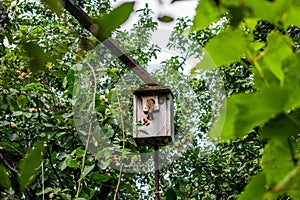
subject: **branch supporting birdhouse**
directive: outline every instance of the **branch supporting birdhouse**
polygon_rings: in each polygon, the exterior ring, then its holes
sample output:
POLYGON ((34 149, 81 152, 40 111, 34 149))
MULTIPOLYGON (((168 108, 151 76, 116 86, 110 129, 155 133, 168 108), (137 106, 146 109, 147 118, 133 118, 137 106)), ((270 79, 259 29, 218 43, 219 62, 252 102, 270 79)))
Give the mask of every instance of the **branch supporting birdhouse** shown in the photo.
POLYGON ((101 32, 101 30, 98 30, 94 28, 96 25, 92 19, 83 11, 81 7, 71 0, 64 0, 63 4, 65 8, 72 16, 76 18, 79 23, 87 30, 91 33, 106 47, 117 57, 131 70, 144 82, 148 85, 151 86, 155 85, 159 85, 159 83, 135 60, 124 50, 112 39, 110 38, 106 38, 101 32))

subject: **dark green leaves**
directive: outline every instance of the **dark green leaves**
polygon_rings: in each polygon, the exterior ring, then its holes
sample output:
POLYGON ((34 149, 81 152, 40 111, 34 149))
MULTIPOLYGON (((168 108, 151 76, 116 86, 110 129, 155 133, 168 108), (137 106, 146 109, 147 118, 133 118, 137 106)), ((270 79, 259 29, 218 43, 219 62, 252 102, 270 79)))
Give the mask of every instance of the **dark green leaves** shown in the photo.
POLYGON ((286 138, 284 139, 272 139, 269 143, 265 148, 264 151, 264 155, 262 159, 262 166, 264 170, 264 173, 266 177, 266 184, 270 187, 271 187, 283 180, 286 175, 294 168, 294 166, 291 150, 289 147, 288 139, 286 138))
POLYGON ((166 192, 166 200, 177 200, 177 196, 175 191, 171 188, 168 188, 166 192))
POLYGON ((10 189, 9 188, 11 184, 11 182, 9 178, 9 171, 4 166, 0 165, 0 186, 6 189, 10 189))
POLYGON ((60 16, 63 11, 63 0, 41 0, 42 3, 45 4, 54 12, 59 16, 60 16))
POLYGON ((265 177, 263 173, 259 173, 253 177, 252 178, 250 182, 246 187, 243 193, 239 196, 239 200, 251 200, 255 199, 260 200, 258 199, 263 199, 264 194, 265 190, 265 177))
POLYGON ((112 32, 113 31, 125 22, 128 18, 130 14, 133 10, 134 2, 126 2, 121 5, 113 10, 108 14, 100 17, 96 19, 96 24, 98 25, 98 29, 100 33, 105 39, 110 37, 112 32))
POLYGON ((43 146, 43 142, 39 142, 34 146, 20 163, 19 165, 20 167, 20 178, 19 176, 20 182, 20 186, 23 191, 31 181, 33 181, 34 177, 37 173, 37 168, 41 165, 42 157, 42 153, 44 148, 43 146))
POLYGON ((40 46, 33 42, 27 42, 23 44, 23 45, 25 52, 25 53, 29 60, 29 67, 31 71, 36 73, 45 68, 46 63, 49 61, 49 56, 48 54, 44 52, 44 49, 40 47, 40 46))
POLYGON ((174 20, 174 18, 170 16, 166 15, 158 17, 158 21, 159 20, 163 22, 170 22, 174 20))

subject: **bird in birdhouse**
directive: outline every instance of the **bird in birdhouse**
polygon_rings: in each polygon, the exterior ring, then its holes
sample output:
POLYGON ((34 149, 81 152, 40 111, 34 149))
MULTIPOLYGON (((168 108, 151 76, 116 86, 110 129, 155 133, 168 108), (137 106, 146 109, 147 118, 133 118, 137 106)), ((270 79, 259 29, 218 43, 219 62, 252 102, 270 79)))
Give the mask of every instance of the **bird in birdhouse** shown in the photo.
POLYGON ((155 100, 151 98, 150 98, 148 99, 147 99, 146 103, 143 109, 144 114, 146 115, 146 119, 151 120, 153 120, 154 119, 152 113, 153 110, 155 105, 155 100))

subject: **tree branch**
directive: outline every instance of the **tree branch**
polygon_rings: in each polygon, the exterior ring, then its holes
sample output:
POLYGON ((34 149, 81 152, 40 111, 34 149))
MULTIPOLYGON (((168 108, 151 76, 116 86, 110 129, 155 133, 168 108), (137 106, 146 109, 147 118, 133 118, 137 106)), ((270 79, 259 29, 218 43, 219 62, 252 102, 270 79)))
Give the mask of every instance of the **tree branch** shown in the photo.
POLYGON ((117 44, 114 40, 110 38, 106 38, 101 32, 101 30, 98 30, 97 25, 82 9, 82 8, 71 0, 64 0, 64 4, 63 4, 65 8, 71 15, 75 17, 80 24, 91 33, 106 47, 117 57, 131 70, 148 85, 160 85, 145 69, 141 67, 139 63, 135 60, 117 44))
POLYGON ((2 154, 0 154, 0 158, 8 169, 12 171, 17 175, 19 174, 19 172, 7 162, 4 158, 2 154))

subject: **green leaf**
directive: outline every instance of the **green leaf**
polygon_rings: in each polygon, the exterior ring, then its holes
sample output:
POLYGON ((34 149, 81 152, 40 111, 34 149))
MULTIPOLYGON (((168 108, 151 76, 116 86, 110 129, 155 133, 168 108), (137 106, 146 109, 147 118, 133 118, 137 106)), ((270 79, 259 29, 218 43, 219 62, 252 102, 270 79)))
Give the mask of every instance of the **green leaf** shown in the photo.
POLYGON ((269 88, 264 88, 259 92, 255 94, 242 95, 240 99, 239 105, 239 113, 235 122, 235 128, 236 132, 244 133, 244 134, 248 133, 257 126, 266 122, 270 119, 274 117, 279 113, 283 111, 287 102, 289 97, 288 92, 281 88, 275 87, 271 87, 269 88), (255 105, 255 109, 253 109, 253 105, 255 105), (273 100, 276 99, 276 101, 273 100))
POLYGON ((300 92, 299 94, 300 88, 300 74, 294 72, 298 72, 300 68, 300 52, 289 57, 283 64, 283 68, 285 75, 286 78, 285 79, 284 85, 289 93, 290 94, 290 98, 288 103, 286 107, 287 110, 293 110, 298 107, 300 107, 300 92))
POLYGON ((38 142, 38 143, 34 145, 34 146, 25 157, 21 160, 19 165, 20 171, 20 178, 19 176, 20 182, 20 186, 23 191, 32 180, 33 182, 33 177, 38 173, 36 170, 40 165, 42 161, 42 153, 44 148, 43 146, 43 142, 38 142))
POLYGON ((9 105, 10 111, 14 111, 18 110, 18 106, 17 102, 14 98, 14 96, 11 96, 9 99, 9 105))
POLYGON ((286 0, 267 1, 265 0, 259 2, 251 0, 246 0, 242 2, 246 5, 247 5, 249 11, 251 11, 247 13, 251 16, 249 17, 251 17, 259 19, 263 19, 275 23, 281 20, 284 14, 284 13, 288 7, 286 6, 287 4, 286 0))
POLYGON ((259 63, 264 67, 267 68, 277 77, 281 84, 282 86, 284 82, 284 73, 282 67, 283 61, 284 61, 293 54, 292 46, 293 44, 292 40, 287 36, 285 36, 276 31, 277 32, 272 32, 268 37, 267 41, 268 45, 267 46, 262 54, 264 55, 260 61, 259 59, 259 63))
POLYGON ((110 159, 106 159, 108 160, 101 160, 98 162, 98 166, 103 170, 104 170, 108 167, 110 163, 110 159))
POLYGON ((252 200, 257 199, 255 200, 263 199, 264 194, 265 190, 265 185, 266 179, 264 174, 262 173, 258 173, 260 174, 255 175, 248 184, 245 188, 243 192, 239 197, 238 199, 241 200, 252 200))
POLYGON ((274 139, 274 138, 270 140, 270 141, 266 146, 263 153, 262 161, 262 165, 264 173, 266 177, 266 182, 267 186, 271 187, 283 180, 289 172, 294 168, 293 158, 292 158, 289 146, 290 145, 287 139, 274 139))
POLYGON ((166 192, 166 200, 177 200, 177 196, 175 191, 171 188, 168 188, 166 192))
POLYGON ((39 192, 37 192, 37 196, 38 195, 46 194, 53 191, 53 188, 52 187, 48 187, 44 189, 44 192, 43 190, 39 192))
MULTIPOLYGON (((285 89, 274 86, 275 87, 271 87, 263 88, 258 92, 250 94, 242 94, 234 95, 229 98, 227 102, 227 107, 226 111, 225 122, 221 135, 222 139, 227 139, 232 138, 241 137, 247 134, 252 131, 255 127, 267 122, 270 119, 275 117, 279 113, 283 112, 288 101, 289 93, 285 89), (255 108, 252 107, 255 105, 255 108), (273 100, 276 99, 276 101, 273 100)), ((221 120, 225 117, 220 115, 217 120, 221 120)))
POLYGON ((84 149, 78 148, 72 152, 75 153, 77 157, 82 157, 84 155, 85 151, 83 150, 84 149))
POLYGON ((19 116, 23 115, 23 112, 21 111, 13 111, 12 116, 19 116))
POLYGON ((193 22, 193 26, 191 27, 191 31, 193 31, 203 29, 213 23, 219 21, 226 11, 225 9, 216 4, 216 1, 212 0, 204 0, 199 2, 196 11, 196 15, 194 18, 193 22))
POLYGON ((111 127, 108 127, 107 131, 103 134, 107 137, 105 138, 109 138, 113 137, 115 132, 114 131, 111 127))
POLYGON ((49 56, 48 54, 44 52, 43 48, 42 48, 33 42, 27 42, 23 44, 24 49, 26 54, 29 59, 29 67, 32 72, 36 73, 43 69, 45 69, 46 62, 49 61, 49 56))
POLYGON ((97 26, 98 24, 98 29, 104 40, 110 37, 113 31, 119 27, 126 21, 133 10, 134 2, 128 2, 121 4, 121 5, 113 10, 108 14, 97 18, 96 21, 97 26))
POLYGON ((42 3, 46 5, 54 12, 59 16, 62 14, 63 10, 63 0, 41 0, 42 3))
POLYGON ((164 22, 168 22, 166 23, 173 21, 174 19, 174 18, 170 16, 165 15, 163 16, 158 17, 158 20, 164 22))
POLYGON ((291 136, 297 135, 298 134, 300 130, 300 126, 299 119, 297 119, 293 120, 293 113, 289 113, 291 114, 279 114, 276 118, 272 119, 265 125, 263 127, 260 132, 260 137, 263 139, 277 138, 280 139, 286 139, 291 136))
POLYGON ((25 106, 27 103, 28 102, 26 96, 25 95, 21 95, 17 97, 17 101, 19 108, 21 108, 25 107, 25 106))
POLYGON ((67 156, 66 159, 66 166, 71 168, 75 168, 75 169, 79 168, 79 164, 75 161, 77 160, 73 160, 70 156, 67 156))
POLYGON ((290 172, 282 182, 278 185, 277 184, 277 189, 281 189, 282 188, 287 189, 288 189, 287 193, 291 198, 292 199, 298 199, 300 195, 300 164, 298 163, 297 167, 295 167, 293 171, 290 172), (282 187, 280 188, 278 187, 282 187))
POLYGON ((290 26, 290 25, 294 25, 298 27, 300 27, 300 11, 299 13, 300 7, 300 2, 296 0, 293 0, 288 9, 286 13, 285 12, 286 16, 284 23, 284 27, 286 28, 290 26))
POLYGON ((4 166, 0 165, 0 186, 6 189, 9 189, 10 185, 11 187, 11 182, 9 176, 9 172, 4 166))
POLYGON ((211 57, 213 61, 217 66, 229 64, 238 60, 243 56, 247 45, 247 40, 245 35, 244 32, 238 29, 233 30, 232 28, 221 33, 211 40, 205 47, 205 49, 210 57, 211 57))
POLYGON ((70 194, 62 193, 59 195, 65 200, 71 200, 72 198, 72 196, 70 194))
POLYGON ((235 131, 235 123, 236 117, 239 111, 238 109, 237 102, 239 102, 238 98, 235 98, 233 95, 232 97, 228 99, 226 103, 222 109, 226 109, 224 110, 228 112, 220 112, 220 114, 215 121, 209 133, 211 139, 219 138, 220 137, 220 135, 223 140, 227 140, 233 138, 235 138, 234 129, 235 131))
POLYGON ((60 168, 61 172, 62 171, 65 169, 66 169, 67 166, 66 161, 65 159, 62 163, 61 167, 60 168))
POLYGON ((85 166, 84 169, 82 176, 80 177, 81 179, 85 177, 94 169, 95 165, 94 164, 90 166, 85 166))
POLYGON ((94 172, 90 174, 90 180, 94 180, 100 182, 100 183, 108 181, 110 178, 111 180, 111 176, 105 174, 101 174, 100 176, 99 172, 94 172))

